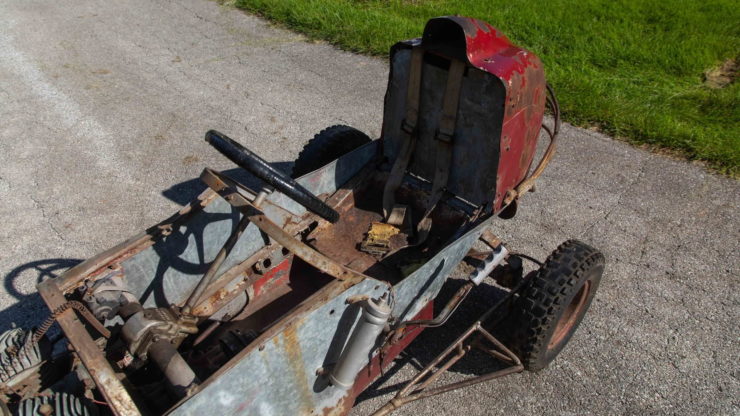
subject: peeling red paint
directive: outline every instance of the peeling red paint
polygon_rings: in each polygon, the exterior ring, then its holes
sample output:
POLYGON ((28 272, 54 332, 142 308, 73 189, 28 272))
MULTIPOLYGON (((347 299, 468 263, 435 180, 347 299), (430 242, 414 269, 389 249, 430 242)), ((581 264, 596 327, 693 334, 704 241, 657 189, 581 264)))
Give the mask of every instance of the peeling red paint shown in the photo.
POLYGON ((283 284, 288 278, 291 264, 290 260, 286 259, 276 266, 265 273, 265 275, 256 281, 253 286, 254 292, 254 296, 256 297, 260 296, 263 292, 268 291, 273 287, 283 284))
POLYGON ((544 70, 540 60, 536 55, 512 44, 506 36, 488 23, 472 18, 457 16, 447 16, 429 21, 426 32, 430 24, 439 24, 443 21, 452 22, 462 30, 465 41, 465 54, 470 64, 497 77, 502 83, 506 91, 504 115, 501 136, 496 195, 494 202, 494 212, 500 211, 507 193, 518 185, 525 179, 533 159, 545 109, 545 96, 546 92, 544 70))

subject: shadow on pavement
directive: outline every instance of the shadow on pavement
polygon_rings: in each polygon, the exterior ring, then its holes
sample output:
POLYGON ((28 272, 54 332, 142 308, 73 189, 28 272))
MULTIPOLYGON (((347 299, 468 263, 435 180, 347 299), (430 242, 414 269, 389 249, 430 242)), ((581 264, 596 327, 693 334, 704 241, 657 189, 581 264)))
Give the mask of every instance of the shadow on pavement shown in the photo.
POLYGON ((18 280, 26 275, 34 275, 35 282, 39 283, 45 279, 57 277, 70 268, 82 262, 80 259, 54 258, 34 261, 18 266, 7 274, 3 280, 5 291, 17 300, 15 304, 5 309, 0 311, 0 333, 12 328, 14 325, 18 327, 30 328, 44 320, 48 315, 48 311, 43 301, 38 293, 24 294, 17 289, 18 280))
MULTIPOLYGON (((413 377, 454 341, 490 307, 507 293, 501 289, 484 282, 472 291, 444 326, 436 328, 429 328, 423 331, 396 359, 386 370, 382 376, 368 387, 357 399, 355 404, 380 396, 391 393, 395 395, 413 377), (392 384, 387 384, 397 373, 408 365, 412 365, 415 373, 399 381, 395 380, 392 384)), ((475 348, 450 368, 449 372, 465 375, 466 378, 481 375, 505 368, 506 365, 477 350, 475 348)), ((466 281, 458 279, 450 279, 445 283, 435 301, 434 307, 435 317, 452 296, 466 281)), ((429 387, 431 388, 448 383, 449 379, 444 375, 429 387)))

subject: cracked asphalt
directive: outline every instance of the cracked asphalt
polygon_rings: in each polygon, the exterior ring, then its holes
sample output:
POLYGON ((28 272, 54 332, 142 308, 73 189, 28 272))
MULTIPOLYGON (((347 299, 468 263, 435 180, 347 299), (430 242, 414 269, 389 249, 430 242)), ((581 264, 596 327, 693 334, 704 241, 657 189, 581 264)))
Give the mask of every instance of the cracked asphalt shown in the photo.
MULTIPOLYGON (((233 166, 209 148, 201 137, 210 127, 224 131, 272 162, 290 162, 312 135, 331 124, 348 124, 378 137, 387 73, 387 61, 347 53, 273 26, 253 16, 204 0, 110 2, 99 0, 63 2, 30 0, 0 2, 0 275, 0 329, 37 324, 46 314, 34 288, 35 284, 169 216, 200 189, 194 180, 204 166, 225 170, 233 166)), ((739 356, 740 186, 737 181, 707 173, 701 166, 648 153, 591 131, 565 125, 556 157, 533 193, 525 197, 516 219, 496 223, 495 232, 507 241, 511 249, 543 258, 562 241, 576 237, 601 249, 607 257, 607 270, 591 311, 566 350, 546 371, 513 376, 411 404, 397 414, 489 415, 494 414, 740 414, 739 356)), ((473 305, 461 311, 451 323, 458 329, 428 331, 383 383, 362 397, 353 414, 367 414, 387 400, 392 386, 412 374, 414 366, 429 360, 479 311, 473 305)), ((442 380, 458 380, 477 370, 478 362, 454 367, 442 380)))

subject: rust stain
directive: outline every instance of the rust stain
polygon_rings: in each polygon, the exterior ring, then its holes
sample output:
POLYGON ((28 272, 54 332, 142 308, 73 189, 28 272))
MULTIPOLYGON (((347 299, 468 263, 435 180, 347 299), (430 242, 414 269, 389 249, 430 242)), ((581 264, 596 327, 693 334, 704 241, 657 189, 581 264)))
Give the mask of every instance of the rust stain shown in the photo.
POLYGON ((223 289, 219 289, 211 298, 214 302, 217 301, 223 300, 225 298, 228 293, 228 291, 222 288, 223 289))
POLYGON ((187 164, 186 165, 198 162, 199 160, 199 158, 197 156, 193 155, 189 155, 183 158, 183 164, 187 164))
POLYGON ((282 334, 283 342, 283 348, 287 357, 291 370, 293 374, 291 378, 295 381, 297 389, 297 399, 302 412, 306 413, 310 413, 314 406, 311 392, 306 375, 306 369, 304 368, 301 348, 296 330, 298 322, 294 325, 289 325, 282 334))
POLYGON ((347 394, 340 399, 335 406, 323 408, 321 414, 323 416, 343 416, 348 414, 352 408, 355 401, 355 397, 351 389, 347 394))

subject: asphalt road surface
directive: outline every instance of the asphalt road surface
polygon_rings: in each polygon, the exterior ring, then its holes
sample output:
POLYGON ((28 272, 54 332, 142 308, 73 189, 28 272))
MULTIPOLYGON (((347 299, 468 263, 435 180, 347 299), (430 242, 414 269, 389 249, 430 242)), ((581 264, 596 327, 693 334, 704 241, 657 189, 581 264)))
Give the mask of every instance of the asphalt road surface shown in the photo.
MULTIPOLYGON (((0 329, 38 323, 45 315, 35 284, 169 216, 200 189, 194 180, 205 165, 222 170, 234 167, 204 143, 203 133, 213 127, 235 138, 272 162, 290 162, 312 135, 331 124, 349 124, 378 137, 388 67, 385 60, 354 55, 277 28, 253 16, 204 0, 153 1, 21 1, 0 2, 0 278, 0 329)), ((607 257, 607 270, 591 311, 566 350, 549 369, 536 374, 524 373, 411 404, 397 414, 489 415, 494 414, 740 414, 739 286, 740 187, 737 181, 710 174, 697 165, 648 153, 591 131, 565 126, 558 153, 533 194, 525 197, 516 219, 498 222, 494 231, 508 241, 509 248, 543 258, 563 240, 576 237, 601 249, 607 257)), ((353 414, 366 414, 387 400, 392 386, 412 374, 415 366, 432 358, 478 311, 472 305, 455 317, 452 329, 429 330, 383 384, 362 397, 353 414)), ((459 380, 476 371, 476 362, 456 366, 443 380, 459 380)))

